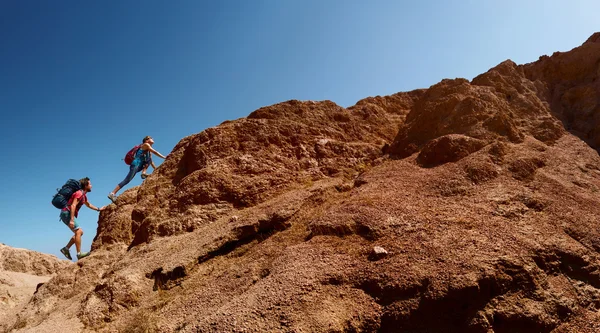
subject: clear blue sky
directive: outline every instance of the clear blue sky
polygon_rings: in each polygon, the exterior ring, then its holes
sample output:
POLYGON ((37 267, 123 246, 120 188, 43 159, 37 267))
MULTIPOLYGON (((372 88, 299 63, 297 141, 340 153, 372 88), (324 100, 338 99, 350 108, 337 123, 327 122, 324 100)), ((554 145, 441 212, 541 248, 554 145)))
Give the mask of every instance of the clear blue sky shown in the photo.
MULTIPOLYGON (((72 234, 58 219, 59 211, 49 203, 54 192, 69 178, 91 177, 94 187, 88 199, 98 207, 109 203, 106 195, 125 175, 129 169, 121 160, 128 149, 147 135, 155 137, 155 148, 166 155, 181 138, 228 120, 244 117, 259 107, 291 99, 310 100, 330 100, 347 107, 364 97, 428 87, 444 78, 462 77, 470 79, 509 58, 520 64, 535 61, 541 55, 568 50, 583 43, 598 27, 599 1, 579 1, 492 1, 388 1, 338 0, 140 1, 34 1, 4 0, 0 2, 0 157, 1 190, 0 195, 0 242, 61 256, 59 250, 72 234)), ((84 250, 89 249, 96 230, 98 213, 83 207, 80 213, 84 250)), ((127 188, 140 184, 139 175, 127 188)))

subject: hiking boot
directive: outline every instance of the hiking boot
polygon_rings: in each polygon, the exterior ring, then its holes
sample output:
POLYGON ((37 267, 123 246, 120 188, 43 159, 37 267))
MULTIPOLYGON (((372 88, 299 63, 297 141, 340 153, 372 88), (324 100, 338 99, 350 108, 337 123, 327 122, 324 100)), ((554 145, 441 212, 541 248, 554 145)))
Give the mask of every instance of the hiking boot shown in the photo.
POLYGON ((72 260, 72 257, 71 257, 69 249, 65 247, 63 247, 60 251, 64 256, 70 260, 72 260))
POLYGON ((144 179, 145 179, 149 176, 146 174, 141 174, 141 178, 144 179))
POLYGON ((79 260, 90 255, 90 252, 82 252, 78 254, 77 255, 78 260, 79 260))
POLYGON ((116 204, 116 196, 112 193, 110 193, 107 197, 114 203, 116 204))

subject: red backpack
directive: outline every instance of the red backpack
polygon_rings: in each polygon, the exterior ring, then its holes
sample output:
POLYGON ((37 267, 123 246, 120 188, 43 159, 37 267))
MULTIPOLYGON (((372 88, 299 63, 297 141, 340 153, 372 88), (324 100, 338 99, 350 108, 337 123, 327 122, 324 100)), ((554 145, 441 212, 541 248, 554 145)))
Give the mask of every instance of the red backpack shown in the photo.
POLYGON ((128 151, 124 159, 124 160, 127 165, 131 165, 131 164, 135 158, 135 156, 138 150, 141 146, 142 145, 137 145, 132 148, 132 149, 128 151))

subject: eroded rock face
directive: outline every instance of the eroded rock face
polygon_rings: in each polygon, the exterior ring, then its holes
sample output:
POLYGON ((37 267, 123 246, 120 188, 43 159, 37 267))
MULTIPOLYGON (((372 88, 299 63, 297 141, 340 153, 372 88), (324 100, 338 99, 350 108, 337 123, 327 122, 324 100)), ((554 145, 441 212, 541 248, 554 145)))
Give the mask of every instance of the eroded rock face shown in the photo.
POLYGON ((403 118, 421 92, 414 92, 367 99, 346 110, 332 102, 310 102, 290 101, 256 110, 246 118, 228 122, 183 139, 173 150, 156 174, 151 176, 140 189, 125 193, 120 200, 118 212, 114 206, 102 215, 93 248, 97 249, 103 244, 122 243, 133 246, 146 242, 155 236, 166 236, 195 230, 237 210, 254 206, 288 190, 292 187, 309 183, 328 177, 353 177, 382 156, 382 148, 391 142, 403 118))
POLYGON ((565 128, 586 142, 597 150, 600 149, 600 40, 598 32, 592 36, 582 45, 568 52, 556 52, 551 56, 543 56, 536 62, 522 66, 524 71, 529 80, 537 82, 542 89, 542 95, 548 102, 554 115, 561 120, 565 128))
POLYGON ((56 273, 70 264, 67 260, 60 260, 55 256, 24 249, 13 248, 0 243, 0 270, 42 276, 48 276, 56 273))
POLYGON ((46 282, 54 275, 59 273, 72 264, 65 260, 60 260, 54 256, 23 249, 13 248, 0 243, 0 332, 8 331, 16 320, 16 316, 27 303, 40 286, 46 282))
POLYGON ((449 135, 445 135, 430 141, 423 147, 417 158, 417 162, 421 165, 427 167, 432 167, 450 162, 455 162, 477 151, 487 144, 482 140, 475 139, 467 136, 455 134, 451 134, 449 135))
POLYGON ((551 144, 564 135, 565 131, 560 121, 553 116, 547 96, 547 87, 539 81, 533 81, 527 78, 523 66, 518 66, 511 61, 506 61, 487 72, 477 77, 471 83, 463 79, 445 80, 431 87, 417 103, 402 126, 390 150, 391 154, 401 158, 406 157, 420 150, 432 140, 451 134, 460 134, 489 143, 499 141, 517 143, 521 143, 527 134, 547 144, 551 144))
POLYGON ((17 328, 111 331, 256 332, 274 331, 343 332, 598 332, 600 302, 600 158, 594 147, 593 125, 597 118, 598 34, 578 48, 522 66, 506 61, 469 82, 463 79, 445 80, 425 90, 365 99, 347 110, 330 102, 286 102, 256 110, 246 118, 227 122, 181 140, 164 163, 140 187, 124 192, 117 204, 102 212, 93 253, 40 287, 13 325, 17 328))

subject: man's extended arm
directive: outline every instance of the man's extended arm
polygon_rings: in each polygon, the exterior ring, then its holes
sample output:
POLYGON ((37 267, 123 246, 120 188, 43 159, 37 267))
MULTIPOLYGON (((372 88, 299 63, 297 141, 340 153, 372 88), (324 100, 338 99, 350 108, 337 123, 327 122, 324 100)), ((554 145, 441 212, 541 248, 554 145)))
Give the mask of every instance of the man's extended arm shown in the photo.
POLYGON ((106 206, 104 206, 100 208, 97 207, 93 205, 87 201, 86 200, 85 205, 89 208, 97 211, 101 211, 104 210, 106 206))

